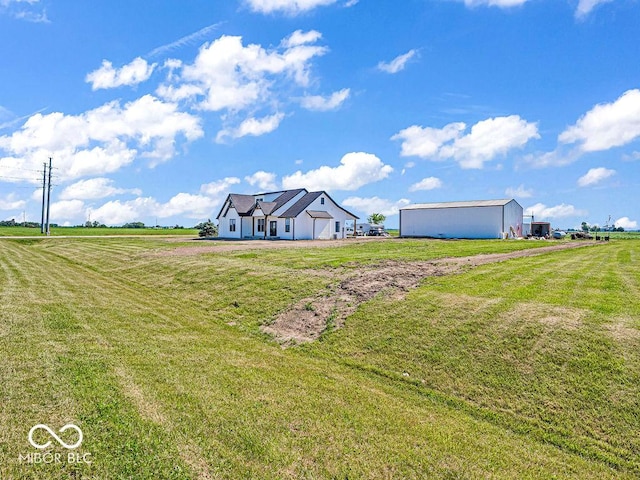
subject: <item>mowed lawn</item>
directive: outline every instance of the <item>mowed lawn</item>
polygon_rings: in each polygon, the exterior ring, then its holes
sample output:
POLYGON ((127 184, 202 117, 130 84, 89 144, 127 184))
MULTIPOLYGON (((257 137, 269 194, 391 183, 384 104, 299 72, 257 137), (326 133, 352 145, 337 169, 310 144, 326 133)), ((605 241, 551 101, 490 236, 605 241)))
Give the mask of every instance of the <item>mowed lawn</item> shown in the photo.
MULTIPOLYGON (((50 236, 110 236, 114 235, 123 236, 183 236, 198 237, 199 230, 193 228, 154 228, 150 227, 142 228, 124 228, 120 227, 98 228, 76 227, 63 227, 55 226, 50 228, 50 236)), ((40 233, 40 228, 36 228, 17 226, 0 226, 0 237, 25 236, 45 236, 40 233)))
MULTIPOLYGON (((640 474, 640 241, 621 240, 470 268, 462 274, 426 278, 420 287, 406 293, 382 292, 358 308, 341 329, 326 332, 319 341, 284 349, 258 329, 300 299, 327 291, 343 275, 385 260, 409 261, 507 251, 548 245, 542 242, 388 240, 330 248, 297 248, 263 251, 203 252, 216 242, 196 242, 196 248, 178 255, 180 244, 145 238, 46 239, 0 240, 0 479, 41 479, 350 478, 637 478, 640 474), (73 453, 87 462, 69 461, 68 452, 42 429, 33 436, 39 444, 53 440, 48 450, 38 451, 27 441, 31 427, 44 423, 56 431, 69 422, 83 429, 83 442, 73 453), (50 452, 50 462, 32 463, 24 459, 35 452, 50 452)), ((69 444, 78 439, 73 430, 57 434, 69 444)))

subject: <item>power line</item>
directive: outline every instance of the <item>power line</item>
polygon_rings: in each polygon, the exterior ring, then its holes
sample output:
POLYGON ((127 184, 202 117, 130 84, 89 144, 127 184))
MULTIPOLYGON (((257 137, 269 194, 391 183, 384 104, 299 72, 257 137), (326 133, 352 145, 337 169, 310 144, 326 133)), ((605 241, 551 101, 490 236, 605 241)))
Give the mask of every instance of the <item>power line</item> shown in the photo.
POLYGON ((38 169, 32 169, 17 167, 5 165, 0 165, 0 168, 6 168, 11 170, 26 171, 31 172, 35 172, 40 173, 40 170, 38 169))
MULTIPOLYGON (((8 176, 0 175, 0 179, 18 180, 21 181, 33 182, 34 180, 38 181, 40 180, 36 180, 36 177, 29 177, 31 178, 22 177, 8 176)), ((37 172, 40 173, 40 171, 37 172)))

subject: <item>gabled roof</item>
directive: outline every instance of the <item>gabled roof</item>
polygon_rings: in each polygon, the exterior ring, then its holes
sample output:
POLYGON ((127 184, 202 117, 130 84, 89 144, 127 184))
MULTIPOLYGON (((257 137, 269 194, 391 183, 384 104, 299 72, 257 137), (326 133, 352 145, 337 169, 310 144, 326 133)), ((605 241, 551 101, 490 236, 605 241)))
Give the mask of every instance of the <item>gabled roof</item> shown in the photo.
POLYGON ((322 218, 329 219, 334 218, 327 211, 307 210, 306 212, 310 217, 315 218, 322 218))
POLYGON ((308 192, 288 209, 279 216, 287 218, 292 218, 296 217, 303 211, 316 199, 324 192, 308 192))
POLYGON ((251 213, 255 205, 255 199, 253 195, 235 194, 230 194, 229 197, 233 206, 240 215, 251 213))
MULTIPOLYGON (((318 191, 316 192, 308 192, 293 205, 279 216, 285 218, 292 218, 296 217, 301 213, 315 200, 322 195, 326 197, 335 205, 350 216, 354 218, 354 220, 360 218, 343 208, 336 202, 324 191, 318 191)), ((323 217, 317 216, 314 218, 334 218, 326 212, 323 213, 327 215, 323 217)), ((321 211, 308 211, 309 215, 314 216, 310 212, 318 213, 321 211)))
MULTIPOLYGON (((262 193, 250 195, 244 194, 229 194, 216 218, 226 215, 228 208, 233 206, 240 216, 251 216, 256 208, 260 208, 265 215, 270 215, 277 211, 301 193, 306 193, 284 212, 277 216, 284 218, 292 218, 296 217, 301 213, 315 200, 322 195, 328 198, 334 204, 343 211, 355 219, 360 218, 338 205, 325 191, 309 192, 303 188, 296 189, 262 193), (257 199, 270 195, 279 194, 272 202, 265 202, 257 199), (227 210, 224 210, 228 202, 227 210)), ((322 213, 326 216, 317 216, 314 218, 334 218, 326 212, 314 211, 309 212, 322 213)))
POLYGON ((283 191, 284 192, 273 201, 277 204, 276 205, 273 211, 277 210, 283 206, 292 199, 302 192, 307 192, 305 188, 300 188, 296 189, 283 191))
POLYGON ((262 211, 264 215, 269 215, 274 211, 276 210, 277 204, 276 202, 270 202, 258 201, 257 203, 257 207, 255 208, 259 208, 262 211))
POLYGON ((501 199, 497 200, 464 201, 445 202, 427 203, 409 205, 399 209, 401 210, 424 209, 462 208, 467 207, 480 207, 503 206, 515 200, 511 199, 501 199))
POLYGON ((227 211, 223 211, 228 200, 230 202, 229 209, 232 205, 240 216, 251 216, 258 203, 263 212, 268 215, 274 212, 283 206, 292 199, 302 192, 307 191, 303 188, 289 190, 252 194, 229 194, 216 218, 226 215, 227 211), (271 202, 256 202, 256 199, 268 195, 279 194, 281 194, 271 202))

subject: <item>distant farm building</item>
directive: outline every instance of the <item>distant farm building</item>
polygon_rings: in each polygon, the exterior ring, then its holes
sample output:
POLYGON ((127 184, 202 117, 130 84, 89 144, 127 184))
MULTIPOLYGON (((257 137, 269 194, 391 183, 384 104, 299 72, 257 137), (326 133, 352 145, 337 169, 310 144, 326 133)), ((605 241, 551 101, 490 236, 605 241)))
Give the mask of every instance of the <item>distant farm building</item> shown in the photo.
POLYGON ((338 239, 347 237, 347 228, 353 231, 354 224, 358 217, 343 208, 324 191, 309 192, 305 189, 300 189, 279 191, 249 195, 245 194, 229 194, 226 199, 217 217, 219 224, 219 236, 228 238, 269 239, 288 239, 293 240, 316 239, 338 239))
POLYGON ((454 238, 480 239, 496 239, 522 236, 523 208, 513 199, 501 200, 463 201, 455 202, 428 203, 409 205, 400 209, 400 237, 409 237, 454 238))
POLYGON ((524 236, 544 237, 548 237, 552 231, 550 222, 536 222, 534 221, 530 223, 525 223, 523 231, 524 236))

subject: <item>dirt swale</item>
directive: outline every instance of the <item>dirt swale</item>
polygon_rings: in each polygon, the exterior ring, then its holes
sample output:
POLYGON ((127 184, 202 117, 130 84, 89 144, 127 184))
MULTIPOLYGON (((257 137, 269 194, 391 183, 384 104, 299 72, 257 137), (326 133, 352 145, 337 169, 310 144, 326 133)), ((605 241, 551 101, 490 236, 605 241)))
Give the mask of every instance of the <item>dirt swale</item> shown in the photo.
POLYGON ((272 323, 261 327, 262 331, 271 335, 284 346, 288 346, 316 340, 324 331, 341 327, 345 319, 355 311, 360 304, 372 298, 380 292, 387 292, 402 296, 406 292, 417 287, 424 278, 461 273, 473 267, 517 258, 541 255, 547 252, 587 246, 583 243, 563 243, 555 245, 497 254, 483 254, 466 257, 453 257, 421 262, 386 261, 366 266, 359 266, 356 273, 336 273, 336 282, 328 287, 327 291, 313 297, 304 298, 276 317, 272 323))

